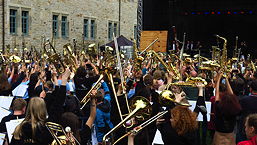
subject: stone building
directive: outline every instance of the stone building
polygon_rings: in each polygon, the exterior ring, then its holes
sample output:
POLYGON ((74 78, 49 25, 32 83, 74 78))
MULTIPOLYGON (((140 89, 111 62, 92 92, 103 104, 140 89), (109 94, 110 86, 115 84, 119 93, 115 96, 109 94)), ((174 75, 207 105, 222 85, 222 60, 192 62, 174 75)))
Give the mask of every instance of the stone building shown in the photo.
POLYGON ((134 37, 135 27, 137 23, 137 0, 62 0, 2 0, 0 3, 0 13, 1 17, 0 24, 0 47, 6 49, 9 45, 11 50, 17 48, 19 52, 26 46, 29 50, 31 46, 35 46, 38 50, 42 49, 42 41, 48 39, 53 41, 56 47, 57 51, 61 51, 64 45, 68 43, 73 43, 73 39, 77 41, 77 47, 78 45, 80 50, 84 41, 85 46, 93 42, 101 45, 113 39, 113 33, 123 35, 128 38, 134 37), (120 17, 120 30, 119 27, 119 15, 120 17))

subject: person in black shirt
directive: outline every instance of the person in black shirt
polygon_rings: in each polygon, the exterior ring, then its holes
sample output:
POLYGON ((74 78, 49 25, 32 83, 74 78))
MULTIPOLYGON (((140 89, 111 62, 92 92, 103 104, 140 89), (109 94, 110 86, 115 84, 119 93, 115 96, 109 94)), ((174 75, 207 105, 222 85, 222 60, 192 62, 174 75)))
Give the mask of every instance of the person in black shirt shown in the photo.
POLYGON ((216 126, 215 134, 213 140, 213 145, 218 145, 222 144, 233 145, 235 144, 235 140, 233 131, 236 123, 236 118, 239 114, 241 110, 241 106, 240 106, 238 98, 233 94, 233 91, 231 87, 227 77, 225 78, 226 82, 226 84, 220 84, 220 81, 223 75, 223 73, 218 73, 218 78, 216 86, 216 90, 215 95, 216 93, 214 108, 215 106, 215 128, 216 126))
POLYGON ((198 127, 196 119, 197 118, 196 113, 192 112, 188 107, 184 106, 176 106, 176 107, 170 110, 171 117, 169 120, 165 119, 158 119, 157 122, 157 126, 160 131, 162 135, 162 139, 165 145, 197 145, 197 129, 198 127))
POLYGON ((45 102, 42 98, 38 97, 33 97, 30 101, 27 109, 25 118, 15 129, 12 140, 10 145, 47 145, 53 141, 53 138, 50 133, 47 129, 45 125, 45 122, 54 122, 58 123, 60 122, 63 111, 62 107, 64 103, 66 95, 66 86, 67 80, 70 75, 70 70, 67 68, 63 75, 62 80, 62 85, 59 87, 56 83, 56 87, 55 89, 57 92, 54 101, 53 105, 50 108, 48 113, 47 111, 45 102), (47 117, 48 114, 48 119, 47 117))
POLYGON ((24 118, 25 116, 26 107, 27 103, 24 99, 20 98, 18 98, 14 100, 12 106, 13 113, 3 118, 0 124, 0 132, 4 132, 8 131, 6 130, 6 126, 5 123, 11 120, 24 118))

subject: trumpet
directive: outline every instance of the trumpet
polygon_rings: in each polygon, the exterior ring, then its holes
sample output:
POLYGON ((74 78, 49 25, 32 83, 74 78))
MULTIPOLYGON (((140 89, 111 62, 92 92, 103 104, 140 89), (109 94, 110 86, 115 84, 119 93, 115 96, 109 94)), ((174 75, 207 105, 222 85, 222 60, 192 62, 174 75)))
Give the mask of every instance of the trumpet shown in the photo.
POLYGON ((104 76, 102 73, 99 78, 92 87, 81 101, 80 103, 83 104, 81 108, 79 109, 82 110, 90 100, 89 95, 90 97, 91 92, 96 89, 98 90, 101 86, 101 80, 102 80, 104 76))
POLYGON ((52 143, 50 144, 53 145, 78 145, 76 144, 80 145, 79 141, 72 135, 70 127, 66 127, 64 131, 63 127, 59 124, 51 122, 46 122, 45 124, 48 130, 54 139, 52 143), (58 133, 64 134, 60 136, 57 136, 57 132, 58 133))

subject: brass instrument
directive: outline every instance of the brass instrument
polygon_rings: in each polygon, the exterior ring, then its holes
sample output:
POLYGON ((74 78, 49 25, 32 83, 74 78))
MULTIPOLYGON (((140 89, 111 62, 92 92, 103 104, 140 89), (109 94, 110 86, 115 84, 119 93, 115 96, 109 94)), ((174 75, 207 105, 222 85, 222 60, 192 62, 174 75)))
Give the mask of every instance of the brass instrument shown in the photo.
POLYGON ((216 61, 219 65, 220 63, 221 56, 220 58, 221 55, 220 54, 220 48, 219 48, 216 46, 212 46, 212 61, 216 61))
POLYGON ((162 60, 163 59, 159 57, 159 56, 155 51, 151 50, 148 52, 151 52, 153 55, 154 53, 154 55, 161 63, 166 69, 168 72, 172 72, 174 74, 173 77, 174 80, 179 80, 181 77, 180 73, 178 71, 175 66, 174 67, 172 63, 169 65, 168 65, 162 60))
POLYGON ((76 138, 71 134, 73 133, 70 133, 70 128, 68 128, 67 127, 66 132, 61 125, 56 123, 50 122, 46 122, 45 124, 48 130, 52 136, 53 136, 54 140, 51 144, 52 145, 78 145, 76 144, 80 145, 80 144, 76 138), (57 136, 58 134, 59 133, 63 134, 61 136, 57 136))
POLYGON ((15 55, 13 55, 9 57, 10 62, 14 63, 18 63, 21 62, 21 58, 15 55))
POLYGON ((196 87, 196 83, 201 83, 206 86, 207 84, 206 80, 200 77, 188 77, 185 82, 180 81, 173 83, 168 84, 171 85, 180 86, 189 87, 196 87))
POLYGON ((65 55, 66 57, 64 60, 66 64, 66 66, 70 66, 72 71, 75 72, 76 72, 77 66, 77 61, 75 56, 71 49, 71 44, 67 43, 69 44, 67 44, 63 46, 67 52, 66 53, 68 54, 65 55))
POLYGON ((138 54, 139 52, 138 48, 137 47, 136 41, 137 40, 133 39, 133 44, 134 52, 134 56, 135 64, 138 69, 141 69, 141 65, 144 60, 144 57, 143 57, 138 54))
POLYGON ((104 76, 102 73, 99 78, 91 88, 85 96, 81 101, 80 103, 83 104, 81 108, 79 109, 82 110, 85 106, 90 100, 90 97, 89 97, 91 93, 94 89, 99 89, 101 86, 101 81, 103 80, 104 76))
POLYGON ((134 103, 135 108, 129 115, 113 128, 107 133, 104 135, 102 144, 105 145, 107 145, 108 140, 107 137, 110 137, 108 136, 119 128, 127 121, 133 117, 133 116, 138 115, 139 110, 140 112, 144 112, 144 111, 149 109, 150 105, 150 103, 146 98, 142 97, 136 97, 139 98, 139 99, 135 101, 135 105, 134 103))
POLYGON ((163 111, 157 114, 146 121, 138 126, 131 130, 127 133, 118 139, 113 143, 113 145, 117 144, 119 141, 128 136, 131 134, 137 135, 139 132, 147 126, 163 116, 169 112, 170 111, 165 110, 167 111, 163 111))
POLYGON ((123 71, 121 63, 120 53, 118 48, 117 37, 116 39, 114 32, 113 34, 115 47, 116 53, 117 62, 117 66, 119 69, 119 73, 121 81, 122 91, 122 92, 124 95, 128 111, 130 113, 131 111, 129 107, 127 96, 127 94, 125 90, 124 81, 125 83, 123 71))
POLYGON ((254 73, 255 71, 256 73, 256 67, 252 60, 249 62, 251 63, 251 67, 254 73))
POLYGON ((226 77, 226 73, 230 70, 228 70, 228 66, 226 65, 228 65, 227 54, 227 39, 218 35, 215 35, 216 37, 223 40, 224 41, 223 46, 223 48, 220 62, 220 66, 221 66, 220 70, 224 72, 224 77, 226 77))
POLYGON ((58 54, 57 53, 54 47, 49 41, 48 39, 46 43, 45 43, 43 48, 44 48, 45 55, 47 56, 47 60, 51 63, 53 63, 53 64, 57 70, 58 73, 62 73, 60 72, 64 71, 65 67, 66 67, 62 61, 60 55, 58 54), (50 51, 47 51, 46 48, 47 45, 50 45, 50 47, 54 54, 51 54, 50 51), (58 62, 60 63, 63 68, 63 70, 58 69, 61 67, 58 66, 58 62))

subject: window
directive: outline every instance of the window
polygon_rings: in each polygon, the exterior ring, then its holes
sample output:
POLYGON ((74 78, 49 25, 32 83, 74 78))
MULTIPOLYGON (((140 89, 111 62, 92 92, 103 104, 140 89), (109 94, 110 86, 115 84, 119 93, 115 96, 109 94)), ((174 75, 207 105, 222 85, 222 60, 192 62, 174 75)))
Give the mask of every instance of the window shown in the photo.
POLYGON ((17 32, 17 10, 11 9, 10 10, 10 33, 12 34, 16 34, 17 32))
POLYGON ((108 26, 108 39, 109 41, 113 39, 113 34, 114 32, 115 36, 119 35, 118 32, 119 27, 118 29, 118 23, 116 22, 109 21, 108 26))
POLYGON ((58 37, 58 15, 53 15, 53 20, 52 29, 53 35, 54 37, 58 37))
POLYGON ((112 22, 109 22, 108 25, 108 40, 112 40, 112 32, 113 34, 112 29, 113 31, 112 26, 112 22))
POLYGON ((21 19, 22 23, 22 34, 27 35, 28 35, 29 27, 29 12, 27 11, 22 11, 22 21, 21 19))
POLYGON ((62 16, 61 23, 61 36, 63 37, 67 37, 68 35, 68 25, 67 16, 62 16))
POLYGON ((88 19, 84 19, 84 28, 83 29, 84 33, 83 31, 84 39, 88 39, 89 37, 89 31, 88 33, 89 25, 89 20, 88 19))
POLYGON ((91 26, 90 37, 91 39, 95 39, 96 27, 95 20, 91 20, 91 26))
POLYGON ((117 23, 114 23, 113 29, 113 33, 114 33, 116 37, 118 32, 116 31, 118 30, 117 27, 117 23))

